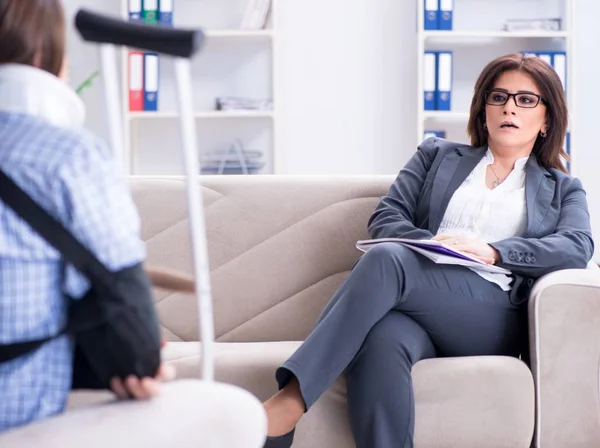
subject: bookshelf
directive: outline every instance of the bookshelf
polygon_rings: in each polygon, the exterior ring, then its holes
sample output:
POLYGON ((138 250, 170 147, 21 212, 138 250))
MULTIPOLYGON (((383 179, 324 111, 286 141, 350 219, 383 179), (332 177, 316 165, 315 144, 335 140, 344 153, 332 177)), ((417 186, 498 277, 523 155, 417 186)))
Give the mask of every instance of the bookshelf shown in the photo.
POLYGON ((444 131, 447 139, 468 143, 468 138, 466 132, 473 89, 477 77, 486 64, 494 58, 509 53, 535 51, 566 51, 566 77, 567 101, 570 113, 569 122, 570 145, 572 157, 570 168, 572 174, 576 172, 577 164, 573 149, 575 140, 573 112, 573 90, 572 75, 574 67, 573 50, 572 24, 574 1, 570 0, 507 0, 500 2, 473 0, 453 0, 452 30, 425 30, 425 0, 417 0, 417 140, 422 142, 425 131, 444 131), (424 109, 425 66, 423 54, 428 51, 451 51, 453 55, 452 66, 452 95, 450 111, 424 109), (541 18, 561 18, 561 29, 554 31, 504 31, 503 24, 507 19, 539 19, 541 18))
MULTIPOLYGON (((269 11, 264 27, 259 29, 242 29, 241 25, 246 9, 253 0, 173 0, 173 25, 182 28, 202 28, 206 38, 203 50, 191 61, 192 91, 197 132, 199 160, 211 152, 228 150, 234 141, 242 141, 245 149, 262 152, 262 168, 255 172, 269 174, 276 172, 277 160, 278 99, 276 77, 277 40, 276 25, 277 0, 270 0, 269 11), (272 101, 270 109, 216 110, 216 97, 237 97, 272 101)), ((129 107, 129 79, 128 54, 132 49, 123 48, 120 57, 122 113, 124 128, 125 168, 130 175, 177 175, 183 173, 175 77, 172 58, 159 55, 158 111, 131 111, 129 107)), ((129 19, 129 0, 120 0, 122 18, 129 19)))

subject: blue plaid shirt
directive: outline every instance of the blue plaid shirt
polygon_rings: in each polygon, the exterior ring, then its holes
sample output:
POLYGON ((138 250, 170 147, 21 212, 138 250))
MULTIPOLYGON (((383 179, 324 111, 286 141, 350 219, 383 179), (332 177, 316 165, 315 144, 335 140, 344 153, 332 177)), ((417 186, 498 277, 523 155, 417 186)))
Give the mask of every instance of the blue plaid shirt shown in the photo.
MULTIPOLYGON (((56 126, 41 117, 22 113, 0 111, 0 168, 39 204, 60 221, 110 269, 120 269, 141 262, 145 256, 145 249, 139 235, 139 219, 127 185, 114 166, 112 155, 98 139, 83 130, 56 126)), ((87 280, 72 267, 65 264, 60 255, 0 201, 0 343, 4 344, 48 336, 57 333, 65 324, 67 297, 80 298, 89 287, 87 280)), ((62 412, 71 386, 72 342, 67 336, 52 340, 33 353, 0 365, 0 431, 62 412)))

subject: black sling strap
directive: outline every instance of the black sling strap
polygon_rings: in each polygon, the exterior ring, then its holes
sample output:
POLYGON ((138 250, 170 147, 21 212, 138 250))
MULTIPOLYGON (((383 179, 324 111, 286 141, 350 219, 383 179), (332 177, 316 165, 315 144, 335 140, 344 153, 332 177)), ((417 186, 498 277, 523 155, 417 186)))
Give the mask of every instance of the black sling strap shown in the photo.
MULTIPOLYGON (((113 274, 105 268, 100 261, 69 232, 65 228, 62 224, 49 214, 40 206, 9 177, 0 169, 0 199, 25 221, 35 231, 39 234, 51 245, 62 254, 64 258, 74 266, 90 280, 101 285, 106 288, 110 288, 114 283, 113 274)), ((0 363, 8 361, 32 351, 57 335, 45 338, 12 344, 0 345, 0 363)), ((58 333, 64 333, 66 329, 58 333)))

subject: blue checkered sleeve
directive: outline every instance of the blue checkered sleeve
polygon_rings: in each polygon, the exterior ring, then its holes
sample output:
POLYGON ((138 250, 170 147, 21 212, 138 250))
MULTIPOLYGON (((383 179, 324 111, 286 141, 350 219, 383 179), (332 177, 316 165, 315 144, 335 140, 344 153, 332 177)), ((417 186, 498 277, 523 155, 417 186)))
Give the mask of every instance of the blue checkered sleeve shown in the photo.
MULTIPOLYGON (((115 270, 144 261, 145 249, 139 235, 139 219, 125 180, 118 172, 109 151, 94 136, 77 131, 57 128, 42 120, 28 116, 0 112, 0 168, 8 175, 39 204, 60 221, 110 269, 115 270)), ((0 343, 7 344, 56 334, 66 324, 67 297, 80 298, 90 286, 87 279, 72 267, 65 264, 60 255, 14 213, 0 201, 0 343)), ((0 365, 0 432, 42 418, 63 412, 70 388, 72 371, 72 341, 67 337, 58 337, 32 353, 0 365)))
MULTIPOLYGON (((71 233, 98 257, 100 261, 111 270, 116 270, 131 266, 143 260, 145 256, 145 248, 139 237, 140 229, 140 222, 127 185, 123 177, 116 174, 118 172, 111 156, 104 147, 100 146, 96 151, 87 152, 73 163, 64 166, 60 172, 60 177, 63 182, 71 233)), ((79 298, 89 287, 89 281, 71 266, 67 266, 66 293, 79 298)))

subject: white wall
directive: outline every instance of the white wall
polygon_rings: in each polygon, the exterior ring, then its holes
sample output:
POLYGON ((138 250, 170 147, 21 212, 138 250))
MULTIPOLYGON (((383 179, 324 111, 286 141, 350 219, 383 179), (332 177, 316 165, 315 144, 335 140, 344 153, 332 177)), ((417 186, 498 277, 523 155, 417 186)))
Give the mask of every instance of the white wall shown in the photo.
MULTIPOLYGON (((279 78, 282 112, 279 144, 285 148, 285 157, 282 161, 283 172, 291 173, 338 174, 342 173, 395 174, 412 153, 418 143, 416 136, 416 14, 417 1, 401 0, 279 0, 281 41, 279 78)), ((573 74, 574 134, 573 140, 574 170, 586 187, 596 236, 600 237, 600 152, 596 130, 598 121, 596 108, 600 76, 600 30, 596 21, 600 14, 600 3, 596 0, 577 0, 574 19, 574 56, 577 68, 573 74)), ((69 38, 72 80, 73 85, 99 66, 97 48, 83 43, 71 32, 69 38)), ((106 136, 101 84, 97 83, 95 88, 85 93, 84 99, 88 107, 88 127, 106 136)), ((79 6, 100 7, 108 13, 119 13, 120 0, 64 0, 66 10, 71 13, 79 6)))
POLYGON ((416 83, 416 2, 392 0, 303 0, 279 3, 283 11, 281 15, 282 51, 280 55, 283 110, 282 142, 285 148, 284 172, 329 174, 346 173, 394 173, 405 159, 406 147, 413 149, 416 121, 416 90, 412 88, 416 83))
POLYGON ((598 25, 598 17, 600 17, 600 3, 596 0, 577 0, 574 21, 574 40, 576 64, 577 68, 573 74, 572 88, 574 96, 573 110, 574 114, 574 139, 572 143, 574 154, 573 166, 576 176, 580 178, 587 192, 587 197, 591 215, 593 233, 596 240, 596 260, 600 260, 600 146, 598 128, 599 124, 598 99, 600 88, 600 29, 598 25))
MULTIPOLYGON (((73 17, 78 8, 88 8, 94 10, 100 10, 108 14, 120 15, 121 0, 63 0, 63 4, 67 18, 67 48, 69 57, 70 79, 70 84, 74 88, 83 80, 100 67, 99 51, 97 46, 82 41, 74 29, 73 22, 73 17)), ((101 82, 97 77, 92 88, 87 90, 83 93, 82 97, 86 105, 86 126, 93 131, 104 137, 108 142, 108 136, 103 98, 103 91, 101 82)))

